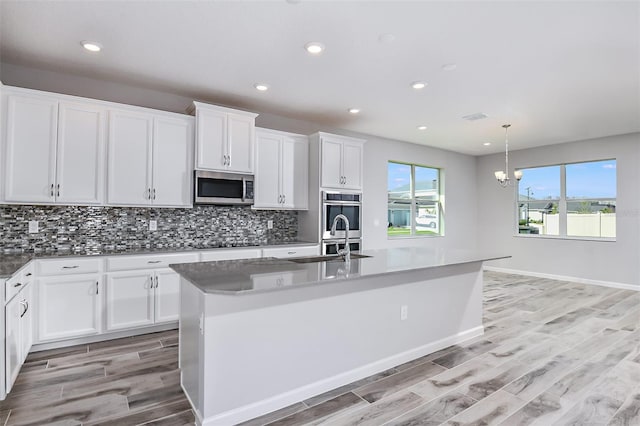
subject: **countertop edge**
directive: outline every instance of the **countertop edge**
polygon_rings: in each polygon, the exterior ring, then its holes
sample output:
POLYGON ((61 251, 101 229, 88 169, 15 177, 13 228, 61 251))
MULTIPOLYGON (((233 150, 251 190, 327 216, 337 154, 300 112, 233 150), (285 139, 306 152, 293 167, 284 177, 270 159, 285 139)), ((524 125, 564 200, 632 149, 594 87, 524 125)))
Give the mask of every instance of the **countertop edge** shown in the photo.
POLYGON ((5 254, 0 255, 0 280, 8 279, 15 274, 19 272, 33 260, 43 260, 73 258, 98 258, 114 256, 132 256, 157 255, 187 253, 194 253, 223 250, 230 251, 248 249, 262 249, 319 245, 318 242, 297 241, 295 242, 286 242, 275 244, 269 244, 253 246, 225 247, 195 248, 173 248, 169 247, 165 248, 151 249, 131 249, 120 252, 118 251, 102 253, 75 253, 70 251, 66 251, 39 253, 27 253, 5 254), (13 266, 4 266, 3 263, 8 263, 13 266))

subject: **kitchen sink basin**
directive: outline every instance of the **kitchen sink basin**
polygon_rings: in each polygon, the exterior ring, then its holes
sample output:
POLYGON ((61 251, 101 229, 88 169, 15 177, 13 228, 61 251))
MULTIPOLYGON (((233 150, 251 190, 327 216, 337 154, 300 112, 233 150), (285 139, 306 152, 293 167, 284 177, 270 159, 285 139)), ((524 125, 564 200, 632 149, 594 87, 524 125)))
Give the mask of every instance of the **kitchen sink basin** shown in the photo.
MULTIPOLYGON (((317 256, 294 258, 288 259, 289 261, 297 263, 314 263, 328 261, 338 261, 342 262, 343 260, 341 256, 337 255, 325 255, 323 256, 317 256)), ((371 256, 353 253, 350 255, 351 259, 355 259, 371 257, 371 256)))

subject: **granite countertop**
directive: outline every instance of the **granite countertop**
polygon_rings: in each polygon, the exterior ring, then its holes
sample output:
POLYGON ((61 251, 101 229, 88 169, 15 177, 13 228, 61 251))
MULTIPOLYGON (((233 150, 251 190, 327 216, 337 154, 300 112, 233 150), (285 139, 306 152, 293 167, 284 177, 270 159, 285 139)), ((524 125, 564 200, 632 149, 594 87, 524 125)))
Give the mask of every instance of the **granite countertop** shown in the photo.
POLYGON ((0 254, 0 278, 8 278, 33 259, 42 259, 72 257, 99 256, 132 255, 157 254, 165 254, 185 252, 193 252, 217 250, 251 248, 269 248, 269 247, 314 245, 320 243, 314 242, 298 240, 294 241, 268 241, 263 244, 253 245, 215 246, 199 247, 201 246, 191 247, 186 246, 176 247, 145 247, 143 246, 132 248, 112 246, 102 247, 91 247, 71 248, 62 250, 34 252, 26 253, 19 251, 6 250, 3 254, 0 254))
POLYGON ((437 250, 418 247, 407 247, 378 250, 366 250, 360 253, 370 257, 352 258, 348 266, 339 256, 326 262, 299 263, 292 259, 267 258, 174 264, 169 266, 205 293, 234 296, 276 291, 328 283, 334 283, 338 280, 352 280, 389 274, 492 260, 511 257, 503 254, 492 254, 466 250, 437 250))

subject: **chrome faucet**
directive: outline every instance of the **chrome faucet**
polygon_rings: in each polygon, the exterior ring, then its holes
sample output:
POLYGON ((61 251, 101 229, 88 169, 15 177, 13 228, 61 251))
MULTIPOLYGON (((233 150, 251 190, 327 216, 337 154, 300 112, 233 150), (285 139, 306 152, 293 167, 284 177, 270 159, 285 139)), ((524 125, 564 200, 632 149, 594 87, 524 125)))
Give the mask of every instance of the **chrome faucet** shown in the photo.
POLYGON ((345 262, 350 262, 350 255, 349 232, 349 221, 347 217, 342 214, 338 214, 334 219, 331 228, 330 233, 333 237, 335 235, 337 223, 339 219, 343 220, 345 224, 345 249, 339 249, 338 243, 336 243, 337 254, 341 256, 345 262))

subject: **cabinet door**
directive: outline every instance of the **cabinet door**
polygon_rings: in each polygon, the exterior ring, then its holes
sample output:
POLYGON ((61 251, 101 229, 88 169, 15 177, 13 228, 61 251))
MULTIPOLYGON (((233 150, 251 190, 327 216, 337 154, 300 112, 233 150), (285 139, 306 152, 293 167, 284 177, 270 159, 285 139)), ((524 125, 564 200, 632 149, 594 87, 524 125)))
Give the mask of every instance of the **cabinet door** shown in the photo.
POLYGON ((154 324, 154 303, 153 298, 155 281, 153 271, 137 271, 135 272, 112 273, 107 275, 106 296, 107 311, 106 316, 107 330, 115 330, 150 325, 154 324))
POLYGON ((279 136, 266 133, 258 133, 256 137, 256 159, 255 182, 255 192, 254 207, 259 208, 277 208, 281 207, 280 198, 282 194, 280 187, 280 157, 281 137, 279 136))
POLYGON ((321 149, 322 153, 321 164, 321 187, 327 187, 342 188, 342 149, 343 143, 341 141, 323 137, 321 142, 322 146, 321 149))
POLYGON ((167 270, 160 270, 156 271, 155 304, 155 322, 159 323, 179 320, 180 304, 180 276, 168 268, 167 270))
POLYGON ((153 175, 152 200, 154 205, 171 206, 190 206, 192 202, 192 152, 191 147, 193 143, 193 119, 189 117, 184 119, 163 118, 157 117, 154 120, 153 143, 153 175))
POLYGON ((33 311, 35 307, 33 303, 33 286, 31 285, 25 287, 18 296, 23 304, 23 311, 20 320, 21 351, 20 364, 24 363, 25 359, 30 351, 33 343, 34 328, 33 319, 33 311))
POLYGON ((81 275, 75 276, 71 275, 49 278, 41 278, 38 283, 38 341, 54 340, 72 337, 88 336, 100 333, 101 303, 100 277, 96 275, 81 275))
POLYGON ((5 172, 5 197, 7 201, 49 203, 54 202, 56 147, 58 115, 58 105, 57 101, 44 98, 8 95, 7 118, 5 172))
POLYGON ((241 115, 229 113, 227 122, 228 128, 228 155, 229 159, 228 170, 243 173, 252 173, 254 170, 253 163, 255 132, 255 118, 241 115))
POLYGON ((111 111, 109 119, 108 164, 108 179, 107 200, 108 204, 133 205, 143 205, 150 204, 151 190, 151 180, 152 118, 146 115, 120 111, 111 111))
POLYGON ((283 168, 282 170, 283 190, 286 194, 285 203, 294 209, 303 210, 308 209, 308 190, 309 168, 309 149, 308 140, 305 136, 304 138, 295 138, 291 146, 293 149, 293 153, 287 153, 285 148, 283 155, 283 168), (291 190, 292 196, 288 195, 291 190))
POLYGON ((344 182, 343 187, 349 189, 362 189, 362 144, 349 142, 345 141, 343 145, 343 170, 342 174, 344 178, 344 182))
POLYGON ((24 310, 24 305, 21 301, 20 295, 16 295, 10 302, 6 304, 6 316, 5 330, 6 334, 5 347, 5 358, 6 385, 6 392, 9 392, 19 372, 22 362, 21 352, 22 346, 20 335, 20 318, 24 310))
POLYGON ((59 118, 56 173, 56 202, 66 203, 99 204, 103 202, 104 168, 104 154, 105 112, 102 108, 88 104, 63 103, 59 104, 59 118))
POLYGON ((289 138, 284 138, 281 145, 280 179, 280 186, 283 197, 282 207, 289 208, 295 208, 295 187, 299 183, 295 182, 296 154, 296 145, 295 141, 289 138))
POLYGON ((226 147, 227 143, 227 114, 222 112, 204 109, 198 109, 196 115, 197 134, 196 137, 196 169, 225 170, 227 166, 225 160, 227 153, 226 147))

